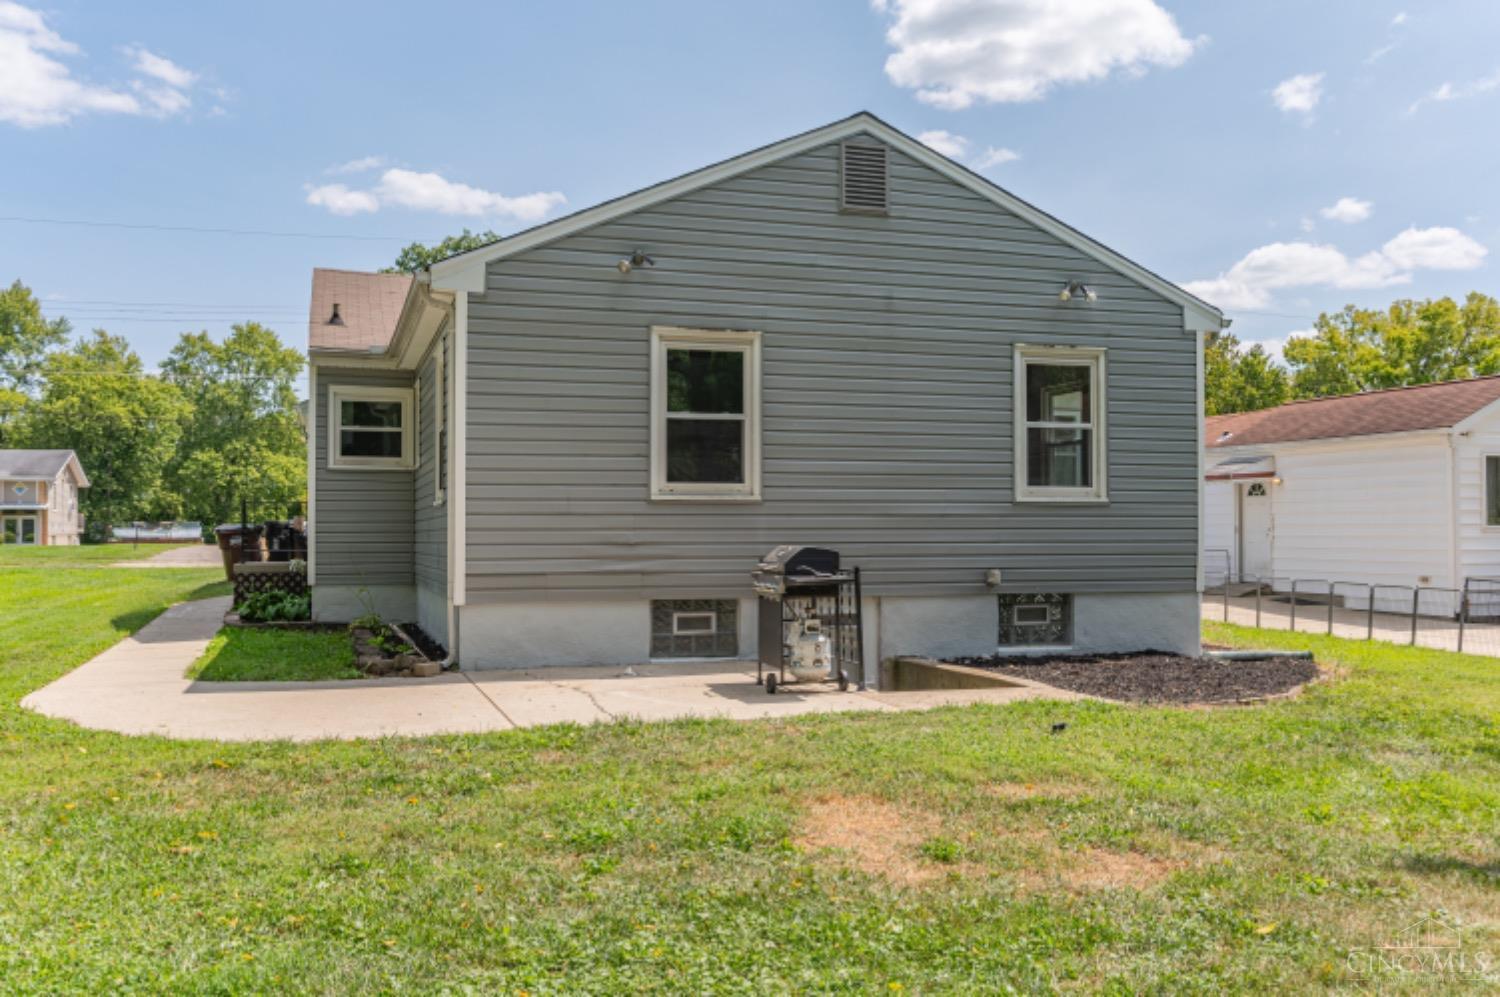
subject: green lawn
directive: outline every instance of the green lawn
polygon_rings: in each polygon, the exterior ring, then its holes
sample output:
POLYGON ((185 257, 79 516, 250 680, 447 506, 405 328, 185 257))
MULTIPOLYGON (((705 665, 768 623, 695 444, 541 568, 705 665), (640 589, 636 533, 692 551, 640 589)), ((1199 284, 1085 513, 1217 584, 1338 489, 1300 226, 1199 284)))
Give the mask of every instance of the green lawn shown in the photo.
POLYGON ((120 561, 145 560, 165 551, 192 545, 184 544, 143 544, 135 547, 127 543, 40 547, 0 544, 0 569, 32 567, 83 567, 96 566, 120 561))
MULTIPOLYGON (((810 716, 773 724, 707 721, 534 729, 492 735, 311 745, 179 743, 87 732, 16 709, 16 698, 93 654, 173 600, 202 592, 214 572, 0 571, 0 991, 513 992, 737 991, 958 992, 1076 988, 1119 992, 1350 989, 1481 992, 1484 981, 1426 975, 1355 978, 1371 951, 1418 917, 1439 911, 1466 952, 1499 954, 1500 661, 1278 633, 1274 642, 1312 648, 1347 673, 1298 699, 1258 708, 1199 710, 1037 703, 892 715, 810 716)), ((1215 641, 1257 644, 1256 632, 1210 626, 1215 641)))
POLYGON ((190 668, 187 676, 206 681, 266 681, 351 679, 366 677, 356 666, 351 640, 347 632, 266 629, 260 630, 226 627, 214 638, 201 658, 190 668))

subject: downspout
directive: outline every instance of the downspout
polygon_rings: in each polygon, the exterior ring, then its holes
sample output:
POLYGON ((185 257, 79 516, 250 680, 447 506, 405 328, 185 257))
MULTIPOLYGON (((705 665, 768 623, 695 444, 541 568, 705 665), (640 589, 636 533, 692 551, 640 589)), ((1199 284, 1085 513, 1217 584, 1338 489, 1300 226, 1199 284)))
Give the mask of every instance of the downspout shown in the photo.
MULTIPOLYGON (((453 547, 455 543, 455 505, 451 494, 454 481, 450 478, 445 504, 447 511, 447 552, 448 573, 446 598, 447 628, 447 654, 438 664, 444 672, 458 670, 459 624, 459 609, 453 598, 453 580, 454 568, 453 547)), ((427 305, 442 309, 448 332, 456 345, 457 327, 456 310, 452 301, 443 301, 434 295, 431 288, 431 269, 427 268, 416 273, 415 284, 427 305)), ((456 448, 453 414, 445 414, 449 448, 456 448)), ((444 404, 456 413, 455 394, 444 385, 442 393, 444 404)), ((445 378, 452 376, 456 378, 452 363, 445 360, 443 367, 445 378)), ((456 463, 450 455, 449 463, 450 471, 456 463)))

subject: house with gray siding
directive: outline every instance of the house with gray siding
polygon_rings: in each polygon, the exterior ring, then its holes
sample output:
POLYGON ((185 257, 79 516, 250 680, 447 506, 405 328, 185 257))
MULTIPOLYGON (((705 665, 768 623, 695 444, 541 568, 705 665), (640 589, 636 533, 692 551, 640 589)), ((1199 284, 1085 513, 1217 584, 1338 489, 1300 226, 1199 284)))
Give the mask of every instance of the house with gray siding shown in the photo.
POLYGON ((754 657, 756 604, 748 573, 778 543, 831 547, 862 570, 867 655, 990 653, 1001 647, 1197 651, 1203 334, 1225 324, 1214 308, 870 115, 862 113, 455 256, 413 276, 315 270, 310 318, 310 565, 315 617, 337 622, 373 609, 392 620, 415 620, 466 668, 633 663, 668 657, 754 657))

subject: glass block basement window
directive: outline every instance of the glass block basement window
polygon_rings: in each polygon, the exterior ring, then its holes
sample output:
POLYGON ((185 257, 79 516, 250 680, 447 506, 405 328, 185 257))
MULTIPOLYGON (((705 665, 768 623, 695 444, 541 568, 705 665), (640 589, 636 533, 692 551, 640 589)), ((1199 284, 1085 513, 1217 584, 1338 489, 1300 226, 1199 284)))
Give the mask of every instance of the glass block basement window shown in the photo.
POLYGON ((734 600, 653 600, 651 604, 651 658, 733 658, 738 656, 738 602, 734 600))
POLYGON ((1072 617, 1072 596, 1063 594, 1008 594, 999 596, 999 634, 998 643, 1002 646, 1032 646, 1065 645, 1071 642, 1072 617))

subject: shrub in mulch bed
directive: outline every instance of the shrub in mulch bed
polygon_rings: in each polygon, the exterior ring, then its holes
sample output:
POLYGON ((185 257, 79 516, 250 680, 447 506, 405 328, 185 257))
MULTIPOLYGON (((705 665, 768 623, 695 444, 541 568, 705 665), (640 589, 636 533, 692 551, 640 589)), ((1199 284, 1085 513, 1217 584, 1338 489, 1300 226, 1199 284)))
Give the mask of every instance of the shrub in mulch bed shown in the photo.
POLYGON ((350 628, 358 669, 373 677, 391 676, 414 677, 428 677, 439 673, 440 668, 436 662, 428 660, 419 649, 407 640, 396 630, 375 617, 365 617, 351 623, 350 628))
POLYGON ((1074 655, 1028 657, 996 655, 950 659, 951 663, 990 670, 1089 695, 1129 702, 1191 704, 1225 703, 1260 699, 1288 692, 1316 678, 1320 672, 1313 660, 1285 657, 1235 661, 1152 652, 1128 654, 1074 655))

